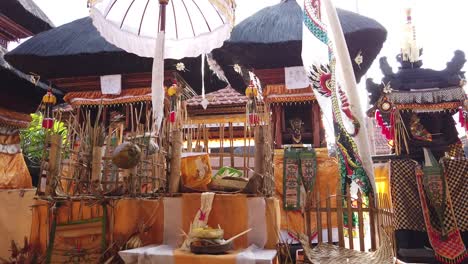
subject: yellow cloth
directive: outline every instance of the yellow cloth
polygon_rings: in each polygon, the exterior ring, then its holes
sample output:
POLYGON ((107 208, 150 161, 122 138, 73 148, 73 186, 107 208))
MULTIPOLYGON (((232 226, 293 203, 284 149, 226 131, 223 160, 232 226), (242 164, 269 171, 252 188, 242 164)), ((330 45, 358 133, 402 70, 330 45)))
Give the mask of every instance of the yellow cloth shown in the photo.
POLYGON ((177 249, 174 252, 174 264, 231 264, 236 264, 236 257, 239 251, 231 251, 227 254, 219 255, 199 255, 184 251, 177 249))
POLYGON ((374 175, 376 184, 377 192, 377 193, 381 193, 389 195, 389 166, 390 168, 389 163, 383 163, 379 164, 374 164, 374 175))
MULTIPOLYGON (((336 195, 336 189, 337 191, 339 177, 338 164, 335 158, 330 158, 326 149, 316 149, 317 159, 317 176, 314 191, 315 194, 319 190, 322 207, 325 207, 327 195, 327 188, 329 191, 329 195, 336 195)), ((282 197, 283 193, 283 167, 284 149, 276 149, 274 155, 274 171, 276 191, 276 195, 280 201, 281 219, 281 230, 288 230, 296 232, 304 232, 304 219, 300 211, 285 211, 283 208, 283 201, 282 197)), ((315 212, 311 212, 311 220, 312 228, 316 228, 316 216, 315 212)), ((322 228, 327 228, 327 223, 326 214, 322 214, 322 228)), ((337 227, 337 223, 336 214, 332 214, 332 227, 337 227)), ((331 207, 336 207, 336 199, 331 198, 331 207)))
POLYGON ((182 157, 181 162, 181 170, 182 182, 184 186, 189 188, 203 190, 207 190, 207 185, 211 182, 212 172, 209 156, 208 154, 201 154, 192 156, 182 157))
MULTIPOLYGON (((227 239, 248 229, 248 208, 246 195, 236 194, 216 194, 213 203, 211 212, 209 216, 208 225, 212 227, 217 227, 219 224, 224 231, 224 238, 227 239)), ((188 232, 191 223, 200 207, 200 194, 183 194, 182 199, 182 226, 185 232, 188 232)), ((242 236, 234 240, 234 249, 247 248, 247 236, 242 236)))

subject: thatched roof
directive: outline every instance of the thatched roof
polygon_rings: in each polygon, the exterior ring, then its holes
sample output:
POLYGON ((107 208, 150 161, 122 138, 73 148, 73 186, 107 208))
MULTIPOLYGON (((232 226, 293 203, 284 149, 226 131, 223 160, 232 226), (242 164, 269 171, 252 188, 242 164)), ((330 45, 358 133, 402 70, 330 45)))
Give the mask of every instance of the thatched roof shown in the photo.
POLYGON ((54 27, 53 23, 50 20, 40 8, 35 4, 33 0, 0 0, 0 13, 1 13, 17 23, 32 33, 35 34, 48 30, 54 27))
MULTIPOLYGON (((3 57, 6 51, 5 49, 0 47, 0 107, 19 112, 26 113, 34 112, 37 108, 48 87, 44 83, 40 82, 36 85, 32 82, 32 77, 14 68, 5 61, 3 57)), ((54 90, 55 94, 59 91, 54 90)))
MULTIPOLYGON (((303 15, 300 7, 295 0, 285 0, 275 5, 264 8, 234 27, 229 40, 225 42, 223 48, 213 51, 214 57, 223 65, 232 65, 236 63, 250 68, 261 69, 278 68, 302 65, 301 53, 302 49, 302 25, 303 15)), ((373 19, 348 11, 337 9, 338 14, 348 47, 352 62, 360 50, 365 60, 361 65, 353 65, 357 79, 364 75, 380 51, 387 34, 385 28, 373 19)), ((224 69, 228 72, 234 71, 231 69, 224 69)))
MULTIPOLYGON (((26 72, 33 72, 40 75, 44 79, 131 73, 142 72, 151 72, 152 64, 152 59, 142 58, 124 51, 105 41, 92 24, 91 19, 87 17, 69 23, 40 34, 28 40, 6 55, 6 59, 14 66, 26 72)), ((247 85, 243 78, 249 76, 245 73, 243 77, 233 70, 232 66, 237 63, 249 68, 261 69, 266 68, 280 68, 301 65, 302 31, 302 11, 295 1, 284 1, 277 5, 263 9, 233 28, 231 40, 225 42, 224 46, 213 51, 213 56, 224 71, 227 78, 233 88, 242 93, 247 85)), ((379 51, 386 36, 386 30, 373 20, 347 11, 339 11, 351 56, 353 60, 359 50, 363 50, 364 62, 360 67, 354 67, 357 77, 363 76, 379 51)), ((200 57, 197 58, 187 58, 182 61, 188 70, 180 74, 199 95, 201 90, 200 57)), ((225 87, 226 83, 219 81, 206 66, 205 73, 205 86, 208 93, 225 87)), ((177 61, 165 60, 165 70, 174 70, 177 61)))

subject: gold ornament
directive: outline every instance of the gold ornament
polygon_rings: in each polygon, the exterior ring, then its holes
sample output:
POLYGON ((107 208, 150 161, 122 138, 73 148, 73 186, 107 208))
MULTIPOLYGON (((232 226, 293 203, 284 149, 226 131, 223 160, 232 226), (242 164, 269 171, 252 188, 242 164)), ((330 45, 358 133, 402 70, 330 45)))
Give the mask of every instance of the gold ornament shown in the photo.
POLYGON ((248 97, 257 97, 258 95, 258 90, 252 83, 251 81, 251 84, 247 87, 245 91, 245 95, 248 97))
POLYGON ((170 88, 169 87, 167 92, 169 96, 172 96, 176 94, 177 93, 177 89, 176 85, 172 85, 170 88))
POLYGON ((43 96, 42 101, 42 103, 46 104, 50 104, 55 105, 57 101, 56 97, 53 95, 51 91, 49 91, 43 96))

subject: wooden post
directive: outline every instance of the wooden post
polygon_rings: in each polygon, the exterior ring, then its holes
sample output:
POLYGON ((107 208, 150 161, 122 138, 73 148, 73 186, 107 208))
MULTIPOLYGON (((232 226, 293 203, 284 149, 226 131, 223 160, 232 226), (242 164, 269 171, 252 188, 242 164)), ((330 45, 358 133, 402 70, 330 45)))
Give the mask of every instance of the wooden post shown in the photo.
POLYGON ((283 143, 282 140, 282 130, 283 126, 282 117, 282 113, 283 107, 280 105, 278 103, 275 107, 276 111, 275 122, 275 147, 277 148, 281 148, 283 143))
POLYGON ((351 198, 349 184, 346 185, 347 192, 346 196, 347 210, 347 214, 348 224, 347 222, 348 230, 348 235, 349 245, 350 249, 354 249, 353 238, 353 234, 352 229, 353 231, 352 220, 353 216, 352 211, 351 198))
POLYGON ((343 207, 342 209, 343 203, 343 197, 341 194, 341 185, 337 183, 336 198, 337 215, 338 235, 338 239, 340 248, 345 246, 344 241, 343 222, 343 207))
POLYGON ((204 138, 204 144, 205 152, 208 153, 209 153, 209 140, 208 131, 209 129, 206 123, 204 126, 203 132, 204 138))
POLYGON ((311 204, 313 196, 312 197, 312 192, 306 192, 306 197, 305 202, 306 200, 305 209, 305 215, 306 229, 305 229, 307 236, 309 240, 308 242, 310 243, 311 242, 310 239, 312 235, 311 218, 311 210, 312 204, 311 204))
POLYGON ((248 126, 246 121, 244 124, 244 140, 243 155, 243 159, 244 175, 242 175, 246 178, 248 178, 248 168, 247 157, 248 159, 247 152, 247 132, 248 126))
POLYGON ((327 186, 327 190, 326 207, 327 227, 327 238, 328 244, 332 244, 333 242, 332 228, 331 213, 331 199, 328 184, 327 186))
POLYGON ((316 197, 316 210, 317 224, 318 242, 318 243, 322 243, 323 242, 322 231, 322 223, 321 210, 321 206, 320 195, 318 190, 317 188, 316 197))
POLYGON ((229 122, 229 133, 230 145, 230 149, 231 167, 234 168, 235 166, 234 151, 233 130, 233 123, 231 122, 229 122))
POLYGON ((371 247, 371 251, 375 251, 376 249, 376 234, 375 230, 376 226, 375 215, 375 202, 374 195, 371 193, 369 196, 369 217, 370 229, 371 247))
MULTIPOLYGON (((58 183, 57 178, 60 172, 61 152, 62 136, 57 134, 51 134, 49 138, 50 142, 49 163, 49 173, 47 176, 47 181, 46 196, 55 196, 55 191, 58 183)), ((47 143, 47 137, 46 140, 47 143)))
POLYGON ((181 167, 180 169, 181 163, 182 138, 181 129, 176 129, 172 134, 172 147, 170 163, 169 189, 169 193, 176 193, 179 191, 181 175, 180 176, 181 167))
POLYGON ((254 170, 257 175, 264 175, 265 150, 265 141, 264 134, 265 130, 263 126, 259 125, 255 127, 254 138, 255 144, 254 142, 255 147, 254 162, 254 170))
POLYGON ((220 126, 219 136, 220 144, 220 153, 219 162, 219 166, 221 169, 224 165, 224 123, 221 123, 220 126))
POLYGON ((359 189, 357 194, 358 196, 357 204, 358 202, 358 217, 359 235, 360 251, 364 252, 365 251, 364 238, 364 228, 363 221, 362 198, 362 194, 360 190, 359 189))
POLYGON ((319 148, 321 140, 320 133, 321 128, 320 127, 321 120, 320 115, 320 110, 317 102, 312 102, 312 116, 313 140, 313 144, 314 148, 319 148))

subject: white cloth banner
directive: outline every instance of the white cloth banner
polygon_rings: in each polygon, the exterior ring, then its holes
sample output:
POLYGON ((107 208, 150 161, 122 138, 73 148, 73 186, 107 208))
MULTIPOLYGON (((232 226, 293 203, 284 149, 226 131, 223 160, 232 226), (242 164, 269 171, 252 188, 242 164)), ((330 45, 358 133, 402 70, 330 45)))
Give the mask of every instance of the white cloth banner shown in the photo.
MULTIPOLYGON (((358 133, 353 139, 357 146, 357 150, 363 166, 374 190, 375 189, 370 152, 369 139, 367 135, 366 125, 363 112, 361 108, 355 77, 344 36, 335 8, 330 0, 304 0, 303 10, 304 14, 302 53, 303 64, 313 84, 321 86, 313 89, 324 116, 325 120, 324 125, 328 136, 327 141, 334 142, 334 136, 332 102, 332 98, 331 94, 335 93, 338 100, 342 99, 339 94, 338 87, 342 88, 348 99, 350 110, 359 123, 361 128, 358 133), (328 66, 330 63, 330 47, 333 51, 333 55, 336 59, 336 85, 325 85, 324 75, 333 76, 328 66), (336 89, 333 91, 328 89, 336 89), (313 31, 316 35, 312 34, 313 31)), ((349 131, 350 120, 342 113, 338 113, 337 120, 342 121, 343 126, 349 131)), ((339 101, 339 107, 343 107, 339 101)))
POLYGON ((182 228, 182 199, 179 197, 172 198, 170 197, 165 197, 163 201, 164 207, 164 226, 163 243, 170 246, 174 247, 178 247, 182 242, 181 232, 182 228))
POLYGON ((100 76, 100 80, 101 90, 102 94, 119 95, 121 92, 122 80, 121 75, 117 74, 118 75, 110 75, 100 76))
POLYGON ((309 80, 303 66, 298 66, 296 67, 288 67, 284 68, 285 74, 285 84, 287 89, 302 89, 307 87, 310 85, 309 80))

